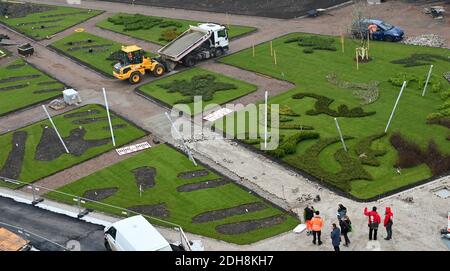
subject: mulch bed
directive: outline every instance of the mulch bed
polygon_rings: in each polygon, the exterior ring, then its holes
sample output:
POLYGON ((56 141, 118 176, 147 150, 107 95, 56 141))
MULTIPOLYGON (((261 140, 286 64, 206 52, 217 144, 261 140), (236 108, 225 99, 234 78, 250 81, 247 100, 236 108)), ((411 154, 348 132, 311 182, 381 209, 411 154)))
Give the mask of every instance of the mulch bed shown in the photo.
POLYGON ((78 12, 67 13, 53 14, 40 16, 40 18, 51 18, 60 17, 75 16, 77 15, 91 13, 88 11, 80 11, 78 12))
POLYGON ((155 168, 151 167, 141 167, 139 168, 133 169, 132 171, 135 177, 136 182, 138 189, 140 186, 144 190, 154 187, 156 183, 155 180, 156 173, 157 173, 155 168))
POLYGON ((205 170, 200 170, 185 172, 179 173, 177 177, 183 179, 189 179, 206 176, 209 174, 209 171, 204 169, 205 170))
POLYGON ((27 132, 23 131, 18 131, 13 134, 12 143, 12 149, 9 154, 4 165, 0 170, 0 176, 1 176, 13 179, 18 179, 20 175, 22 167, 23 160, 25 155, 25 145, 27 138, 27 132))
MULTIPOLYGON (((56 159, 62 155, 66 153, 65 150, 58 137, 57 134, 53 128, 42 125, 43 133, 40 140, 36 148, 35 159, 39 161, 52 161, 56 159)), ((110 138, 101 139, 95 140, 85 140, 84 137, 86 133, 85 129, 76 128, 71 131, 69 136, 64 138, 63 139, 66 145, 69 150, 70 154, 77 156, 83 155, 87 150, 91 148, 96 147, 110 143, 110 138)))
POLYGON ((56 81, 43 81, 45 82, 40 82, 36 84, 42 86, 43 86, 55 84, 60 82, 56 81))
POLYGON ((193 223, 202 223, 214 221, 223 219, 232 216, 238 215, 242 215, 247 213, 259 211, 267 208, 267 206, 259 201, 254 203, 244 204, 239 206, 218 210, 211 211, 200 214, 194 217, 192 220, 193 223))
MULTIPOLYGON (((238 14, 279 18, 285 19, 289 19, 300 16, 305 15, 307 11, 319 8, 326 8, 346 2, 347 0, 292 0, 279 0, 275 1, 265 0, 253 0, 249 1, 235 0, 161 0, 135 0, 133 3, 154 6, 158 6, 194 10, 207 11, 223 13, 238 14)), ((120 2, 129 4, 131 0, 101 0, 106 1, 120 2)))
POLYGON ((220 225, 216 227, 217 232, 228 235, 241 234, 256 230, 258 229, 270 227, 282 223, 286 220, 286 216, 282 215, 277 215, 270 217, 261 219, 251 220, 228 224, 220 225))
POLYGON ((41 76, 42 75, 36 74, 32 75, 30 75, 20 76, 10 77, 3 79, 0 80, 0 83, 6 83, 18 81, 24 80, 37 78, 41 76))
POLYGON ((55 88, 51 89, 45 89, 33 91, 33 94, 39 94, 48 93, 60 91, 60 92, 64 90, 66 88, 55 88))
POLYGON ((18 69, 26 65, 24 64, 13 64, 8 66, 7 65, 6 69, 18 69))
MULTIPOLYGON (((89 118, 76 120, 72 121, 73 124, 77 124, 78 125, 83 124, 87 124, 97 122, 101 122, 106 121, 109 119, 106 117, 99 117, 95 118, 89 118)), ((113 117, 115 116, 111 116, 111 119, 115 118, 113 117)))
POLYGON ((450 129, 450 117, 442 117, 444 118, 440 118, 429 120, 428 119, 427 124, 435 124, 443 126, 450 129))
POLYGON ((6 87, 2 87, 1 86, 0 91, 6 91, 11 90, 20 89, 24 88, 28 86, 28 84, 21 84, 19 85, 15 85, 6 87))
POLYGON ((221 179, 214 180, 210 180, 196 183, 188 184, 177 187, 177 191, 180 192, 189 192, 198 190, 205 189, 213 188, 225 185, 231 182, 232 181, 228 180, 220 178, 221 179))
POLYGON ((86 46, 72 47, 66 50, 69 51, 77 51, 87 49, 109 49, 114 44, 105 44, 103 45, 94 45, 86 46))
POLYGON ((116 187, 112 187, 110 188, 94 189, 85 191, 82 197, 90 200, 97 201, 101 201, 115 194, 119 189, 116 187))
POLYGON ((167 208, 165 203, 159 203, 161 204, 149 205, 139 205, 128 207, 127 209, 134 211, 138 213, 154 217, 158 217, 165 218, 170 216, 170 212, 167 208))
MULTIPOLYGON (((114 130, 117 129, 122 129, 128 126, 125 124, 118 124, 116 125, 112 125, 112 126, 114 130)), ((104 130, 110 130, 110 127, 109 126, 105 126, 101 128, 104 130)))
POLYGON ((101 110, 93 109, 91 110, 90 110, 82 112, 78 112, 66 114, 63 116, 66 118, 72 118, 85 117, 90 115, 99 114, 101 110))

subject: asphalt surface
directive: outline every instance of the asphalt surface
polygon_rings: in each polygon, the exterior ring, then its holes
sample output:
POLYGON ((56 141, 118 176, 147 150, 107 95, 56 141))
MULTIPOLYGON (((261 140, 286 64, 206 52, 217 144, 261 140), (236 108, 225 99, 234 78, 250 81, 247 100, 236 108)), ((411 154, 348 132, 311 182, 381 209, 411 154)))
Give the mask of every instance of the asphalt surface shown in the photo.
POLYGON ((65 249, 51 242, 53 242, 75 251, 81 250, 84 251, 104 251, 103 238, 103 226, 88 223, 68 216, 47 211, 31 205, 16 202, 11 199, 0 197, 0 227, 4 227, 18 234, 17 228, 6 226, 1 223, 5 223, 23 229, 31 235, 27 236, 19 233, 24 238, 31 241, 32 246, 41 251, 61 251, 65 249), (46 241, 41 236, 51 241, 46 241))

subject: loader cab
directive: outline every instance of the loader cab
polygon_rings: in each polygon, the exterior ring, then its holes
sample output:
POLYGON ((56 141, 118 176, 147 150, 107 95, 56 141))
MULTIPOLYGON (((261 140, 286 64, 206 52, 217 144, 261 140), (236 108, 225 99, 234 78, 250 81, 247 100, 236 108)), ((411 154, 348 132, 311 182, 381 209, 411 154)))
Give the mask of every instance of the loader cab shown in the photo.
POLYGON ((134 64, 140 64, 143 62, 144 54, 143 49, 135 45, 130 45, 132 46, 122 46, 122 49, 119 54, 119 59, 120 63, 123 67, 134 64))
POLYGON ((214 34, 211 37, 211 43, 213 47, 218 48, 223 48, 227 49, 229 46, 228 30, 225 26, 217 24, 211 23, 205 23, 203 24, 199 24, 198 27, 206 31, 210 31, 214 34))

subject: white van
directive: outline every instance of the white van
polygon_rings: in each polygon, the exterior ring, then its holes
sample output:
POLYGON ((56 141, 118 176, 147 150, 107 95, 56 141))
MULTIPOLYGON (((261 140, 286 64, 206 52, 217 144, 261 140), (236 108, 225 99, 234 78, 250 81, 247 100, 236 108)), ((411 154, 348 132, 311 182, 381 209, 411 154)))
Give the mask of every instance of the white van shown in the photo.
POLYGON ((116 251, 172 251, 171 245, 168 242, 143 216, 137 215, 114 223, 105 228, 105 245, 106 249, 116 251))

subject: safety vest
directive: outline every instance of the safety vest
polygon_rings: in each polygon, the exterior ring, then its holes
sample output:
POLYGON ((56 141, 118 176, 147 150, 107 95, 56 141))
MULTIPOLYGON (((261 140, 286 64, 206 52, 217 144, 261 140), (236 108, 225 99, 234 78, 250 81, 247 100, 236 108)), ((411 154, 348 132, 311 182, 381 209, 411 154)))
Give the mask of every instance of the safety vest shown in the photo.
POLYGON ((323 219, 320 217, 316 216, 312 218, 311 222, 312 226, 312 230, 315 231, 321 231, 321 230, 323 226, 323 219))

